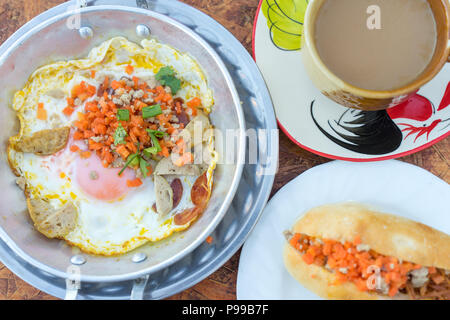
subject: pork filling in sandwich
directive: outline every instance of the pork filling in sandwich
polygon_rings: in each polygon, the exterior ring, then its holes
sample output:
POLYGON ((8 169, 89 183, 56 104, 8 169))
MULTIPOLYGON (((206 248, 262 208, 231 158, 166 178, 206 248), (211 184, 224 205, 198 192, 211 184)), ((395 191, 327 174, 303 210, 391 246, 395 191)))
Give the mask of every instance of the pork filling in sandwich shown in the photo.
POLYGON ((362 243, 360 237, 356 236, 353 242, 343 242, 317 237, 309 236, 302 233, 292 233, 286 230, 285 235, 291 247, 301 254, 301 259, 308 265, 316 265, 324 268, 335 275, 334 281, 328 285, 338 285, 348 282, 353 283, 360 292, 374 292, 391 297, 401 294, 407 294, 410 299, 425 299, 450 300, 450 271, 430 266, 424 266, 377 253, 367 245, 362 243))

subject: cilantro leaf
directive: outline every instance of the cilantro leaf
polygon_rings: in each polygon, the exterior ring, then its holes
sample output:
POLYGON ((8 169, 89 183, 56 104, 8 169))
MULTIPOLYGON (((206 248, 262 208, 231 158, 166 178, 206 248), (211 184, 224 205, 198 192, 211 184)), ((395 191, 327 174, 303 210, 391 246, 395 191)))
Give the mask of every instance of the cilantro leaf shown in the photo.
POLYGON ((141 156, 139 160, 140 169, 144 178, 147 177, 149 170, 147 168, 149 165, 141 156))
POLYGON ((125 142, 125 137, 127 136, 127 132, 126 131, 120 123, 119 125, 115 131, 114 136, 114 145, 116 146, 119 144, 124 144, 125 142))
POLYGON ((160 69, 156 75, 156 80, 160 81, 163 77, 170 76, 174 76, 174 72, 172 68, 170 66, 166 66, 161 68, 160 69))
POLYGON ((164 86, 168 86, 171 88, 171 92, 174 96, 181 88, 181 80, 175 77, 175 74, 171 67, 167 66, 166 67, 162 67, 156 75, 156 80, 157 80, 164 86))
POLYGON ((174 96, 181 88, 181 81, 178 79, 174 77, 169 77, 171 78, 164 78, 164 84, 162 81, 161 83, 170 87, 171 88, 171 92, 174 96))

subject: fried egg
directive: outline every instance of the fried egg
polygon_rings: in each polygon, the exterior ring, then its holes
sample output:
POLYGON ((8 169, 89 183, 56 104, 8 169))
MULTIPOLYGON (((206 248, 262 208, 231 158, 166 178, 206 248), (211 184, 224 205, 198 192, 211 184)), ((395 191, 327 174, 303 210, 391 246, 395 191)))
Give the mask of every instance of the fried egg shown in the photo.
MULTIPOLYGON (((62 208, 69 200, 77 207, 78 215, 77 226, 64 238, 67 242, 88 253, 106 255, 123 254, 148 242, 160 241, 175 232, 189 228, 191 221, 185 225, 176 225, 173 220, 173 214, 193 206, 189 191, 197 177, 193 176, 178 177, 182 182, 184 191, 182 200, 169 215, 162 217, 151 208, 155 202, 154 182, 152 178, 143 179, 143 184, 137 188, 128 187, 127 181, 136 178, 135 171, 128 168, 119 176, 120 168, 105 168, 99 158, 95 155, 85 159, 70 150, 69 146, 76 145, 82 150, 88 150, 85 142, 73 140, 72 133, 65 148, 50 156, 39 156, 32 153, 23 153, 8 147, 8 157, 13 171, 25 179, 27 193, 32 197, 46 199, 55 209, 62 208)), ((171 47, 153 40, 143 40, 140 45, 133 43, 122 37, 116 37, 105 42, 92 50, 86 59, 57 62, 40 68, 33 73, 24 88, 15 94, 13 108, 17 113, 21 125, 19 134, 9 139, 12 146, 23 137, 45 129, 49 129, 72 125, 77 118, 77 111, 70 116, 66 116, 61 112, 67 105, 66 99, 75 85, 83 81, 97 88, 106 76, 116 80, 127 75, 124 67, 130 65, 134 67, 134 75, 144 80, 153 81, 156 73, 162 66, 171 66, 183 83, 176 95, 187 101, 194 97, 200 97, 205 113, 209 113, 214 103, 212 92, 207 83, 205 75, 196 61, 186 53, 182 53, 171 47), (47 115, 47 121, 38 120, 36 106, 43 102, 47 115)), ((214 136, 206 144, 211 157, 207 172, 208 189, 212 189, 213 177, 217 156, 214 146, 214 136)))

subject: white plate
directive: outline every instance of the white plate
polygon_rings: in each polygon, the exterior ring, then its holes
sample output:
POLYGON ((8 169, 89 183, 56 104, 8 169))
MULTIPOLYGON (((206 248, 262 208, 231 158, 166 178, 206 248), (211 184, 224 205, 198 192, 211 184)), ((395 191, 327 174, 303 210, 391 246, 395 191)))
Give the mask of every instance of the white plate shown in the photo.
POLYGON ((308 0, 261 0, 255 19, 253 34, 253 52, 254 58, 265 79, 272 98, 280 129, 295 143, 306 150, 328 158, 360 162, 391 159, 411 154, 430 146, 450 135, 450 63, 447 63, 436 77, 405 102, 386 111, 366 112, 346 108, 325 97, 311 82, 302 63, 300 45, 303 17, 308 0))
POLYGON ((381 211, 403 216, 430 226, 446 233, 450 234, 450 188, 448 184, 427 171, 416 166, 394 160, 380 162, 366 163, 356 163, 336 161, 317 166, 303 173, 279 190, 266 207, 258 223, 246 242, 241 253, 237 283, 237 299, 320 299, 315 294, 302 287, 285 269, 282 258, 282 250, 284 243, 283 231, 290 229, 299 216, 314 207, 325 204, 349 201, 355 201, 375 208, 381 211))

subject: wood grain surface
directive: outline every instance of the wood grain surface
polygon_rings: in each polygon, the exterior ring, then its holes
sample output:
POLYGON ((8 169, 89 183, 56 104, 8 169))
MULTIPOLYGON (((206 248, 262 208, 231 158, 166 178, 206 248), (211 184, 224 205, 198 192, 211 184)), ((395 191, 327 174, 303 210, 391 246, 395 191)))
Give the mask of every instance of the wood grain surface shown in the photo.
MULTIPOLYGON (((247 49, 251 53, 252 29, 254 17, 258 4, 258 0, 183 0, 187 3, 201 10, 215 19, 223 25, 236 36, 247 49)), ((170 298, 171 299, 235 299, 237 274, 240 249, 227 263, 206 279, 195 286, 170 298)), ((330 160, 315 155, 298 147, 287 138, 284 134, 280 132, 280 153, 279 168, 272 191, 272 195, 284 185, 301 173, 314 166, 324 163, 330 160)), ((65 1, 61 0, 0 0, 0 43, 4 42, 12 33, 29 20, 40 13, 65 1)), ((422 151, 400 159, 426 169, 450 184, 450 172, 449 168, 450 154, 450 139, 448 138, 422 151)), ((0 299, 57 299, 34 288, 9 271, 5 266, 0 263, 0 299)))

